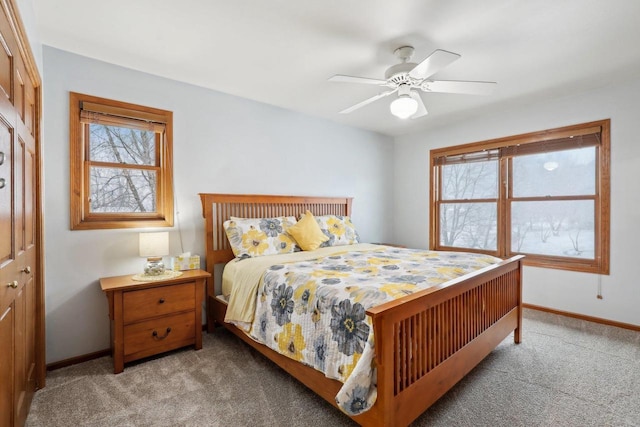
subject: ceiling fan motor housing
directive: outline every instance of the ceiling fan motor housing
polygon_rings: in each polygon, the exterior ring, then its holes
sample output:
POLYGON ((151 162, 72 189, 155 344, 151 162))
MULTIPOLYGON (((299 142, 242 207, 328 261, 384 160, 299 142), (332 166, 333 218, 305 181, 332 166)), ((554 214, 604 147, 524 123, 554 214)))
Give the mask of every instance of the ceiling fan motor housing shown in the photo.
POLYGON ((387 69, 385 73, 385 79, 393 85, 398 86, 404 84, 410 84, 414 83, 412 78, 408 75, 411 70, 415 68, 418 64, 409 61, 413 55, 415 49, 411 46, 402 46, 394 50, 395 56, 403 62, 392 66, 387 69))
POLYGON ((405 62, 398 64, 394 65, 388 68, 385 73, 385 79, 398 85, 405 83, 411 83, 410 78, 408 74, 412 69, 416 67, 416 63, 405 62))

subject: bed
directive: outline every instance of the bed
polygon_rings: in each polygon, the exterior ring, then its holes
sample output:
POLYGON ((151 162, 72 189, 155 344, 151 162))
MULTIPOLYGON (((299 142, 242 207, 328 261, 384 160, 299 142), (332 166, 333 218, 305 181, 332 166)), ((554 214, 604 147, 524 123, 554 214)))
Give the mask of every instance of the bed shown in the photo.
MULTIPOLYGON (((408 425, 469 372, 503 340, 513 332, 515 344, 521 341, 522 308, 521 299, 521 279, 522 257, 514 257, 432 287, 366 309, 375 339, 373 359, 377 375, 377 397, 372 407, 365 412, 350 417, 359 424, 369 426, 397 426, 408 425)), ((205 221, 206 259, 207 269, 212 275, 207 284, 207 330, 212 333, 216 325, 224 326, 337 408, 336 396, 343 386, 342 382, 325 376, 322 372, 279 353, 251 338, 243 329, 224 321, 228 303, 216 295, 216 290, 221 289, 220 276, 214 271, 215 265, 232 261, 234 257, 223 223, 232 217, 249 218, 298 217, 308 211, 316 215, 351 216, 352 198, 250 195, 200 194, 205 221)))

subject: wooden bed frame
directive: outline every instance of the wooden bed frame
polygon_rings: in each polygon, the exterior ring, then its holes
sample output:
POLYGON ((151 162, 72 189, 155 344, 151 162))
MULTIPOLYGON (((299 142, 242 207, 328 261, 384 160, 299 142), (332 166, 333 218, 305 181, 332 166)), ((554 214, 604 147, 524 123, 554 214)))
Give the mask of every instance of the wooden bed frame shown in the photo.
MULTIPOLYGON (((405 426, 413 421, 468 373, 513 331, 515 343, 520 343, 522 319, 521 284, 522 256, 518 256, 438 286, 368 309, 367 314, 372 319, 376 342, 375 357, 377 368, 377 401, 369 411, 351 418, 359 424, 367 426, 405 426)), ((215 194, 200 194, 205 221, 207 269, 212 275, 207 284, 207 330, 212 333, 216 323, 224 326, 336 407, 335 396, 343 384, 326 377, 319 371, 288 358, 253 340, 240 330, 224 322, 226 304, 215 296, 215 289, 219 277, 215 276, 214 265, 231 261, 233 257, 222 223, 231 216, 250 218, 285 216, 297 216, 308 209, 315 215, 351 215, 351 198, 215 194)))

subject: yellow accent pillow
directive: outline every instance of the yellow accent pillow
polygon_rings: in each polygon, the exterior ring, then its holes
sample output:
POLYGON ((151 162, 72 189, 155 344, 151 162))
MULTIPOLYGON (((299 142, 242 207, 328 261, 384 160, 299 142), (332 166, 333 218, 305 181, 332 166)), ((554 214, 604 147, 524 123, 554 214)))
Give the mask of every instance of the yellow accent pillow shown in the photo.
POLYGON ((324 234, 320 228, 311 212, 307 210, 305 215, 294 225, 289 227, 287 231, 296 241, 303 251, 316 250, 323 243, 330 239, 324 234))

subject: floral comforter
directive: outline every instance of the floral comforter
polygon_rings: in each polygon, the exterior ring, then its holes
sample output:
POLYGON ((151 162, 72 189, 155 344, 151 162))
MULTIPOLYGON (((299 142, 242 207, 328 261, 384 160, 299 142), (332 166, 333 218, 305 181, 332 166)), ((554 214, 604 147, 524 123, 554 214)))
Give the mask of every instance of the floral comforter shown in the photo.
POLYGON ((349 415, 358 415, 372 406, 376 398, 373 328, 370 319, 365 313, 368 308, 444 282, 501 261, 497 258, 480 254, 402 249, 381 246, 377 249, 357 252, 347 251, 306 261, 271 265, 264 274, 258 291, 255 315, 250 334, 253 338, 280 353, 322 371, 326 376, 345 383, 335 399, 341 409, 349 415))

